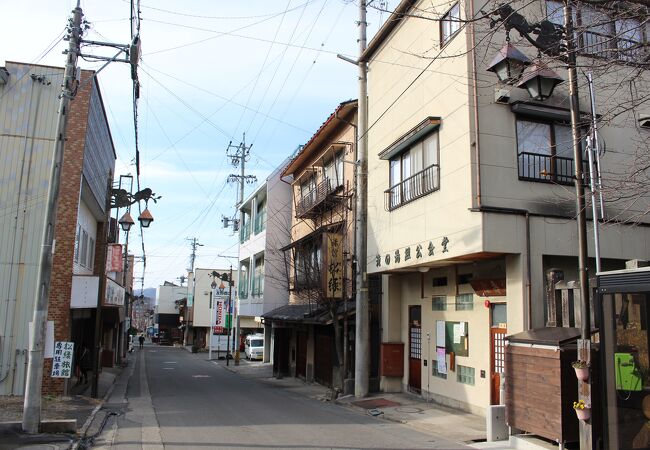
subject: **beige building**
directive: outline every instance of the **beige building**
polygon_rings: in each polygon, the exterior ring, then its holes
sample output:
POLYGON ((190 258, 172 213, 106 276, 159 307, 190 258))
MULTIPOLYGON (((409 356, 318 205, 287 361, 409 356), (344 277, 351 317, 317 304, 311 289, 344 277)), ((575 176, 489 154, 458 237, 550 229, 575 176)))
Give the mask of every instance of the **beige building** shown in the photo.
POLYGON ((352 296, 352 255, 354 247, 354 178, 356 158, 356 100, 350 100, 340 104, 309 141, 284 168, 282 175, 285 180, 291 180, 292 195, 291 222, 287 229, 291 242, 283 248, 285 268, 281 270, 289 287, 289 304, 264 314, 265 324, 271 324, 274 338, 273 360, 276 373, 287 374, 334 387, 343 387, 343 379, 350 379, 352 358, 349 351, 352 347, 351 330, 353 323, 354 300, 352 296))
MULTIPOLYGON (((368 180, 368 273, 383 275, 382 342, 404 345, 402 370, 384 370, 380 388, 386 391, 411 390, 436 401, 482 414, 488 405, 499 403, 500 372, 503 368, 503 335, 545 325, 544 295, 546 270, 556 267, 564 270, 567 280, 577 279, 577 232, 567 83, 560 84, 546 101, 531 100, 525 90, 499 83, 496 75, 485 70, 506 40, 502 25, 490 31, 489 20, 465 22, 466 18, 479 17, 496 5, 478 1, 444 2, 403 0, 369 45, 362 59, 368 62, 369 175, 368 180)), ((608 145, 602 161, 605 188, 632 166, 636 151, 650 139, 650 130, 642 128, 640 99, 648 96, 648 75, 630 67, 629 53, 617 52, 632 40, 645 39, 646 33, 608 40, 584 23, 579 63, 594 70, 600 138, 608 145), (620 90, 620 83, 636 88, 620 90)), ((649 259, 650 230, 646 225, 647 196, 626 204, 605 191, 607 217, 612 220, 600 227, 602 270, 623 268, 625 259, 649 259), (624 223, 626 219, 644 222, 639 227, 624 223)), ((557 2, 540 2, 512 6, 532 22, 547 17, 557 22, 557 2)), ((593 225, 588 209, 589 274, 595 275, 593 225)), ((513 30, 509 38, 532 59, 537 52, 513 30)), ((583 75, 579 76, 581 111, 589 111, 588 91, 583 75)), ((544 56, 545 61, 565 80, 567 73, 559 62, 544 56)), ((611 29, 621 30, 619 21, 612 18, 611 29)))

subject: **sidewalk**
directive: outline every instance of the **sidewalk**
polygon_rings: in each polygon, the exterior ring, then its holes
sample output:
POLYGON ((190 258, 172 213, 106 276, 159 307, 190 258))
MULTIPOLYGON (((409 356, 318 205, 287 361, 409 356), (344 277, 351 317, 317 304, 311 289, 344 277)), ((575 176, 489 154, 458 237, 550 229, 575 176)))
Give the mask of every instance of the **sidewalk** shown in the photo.
MULTIPOLYGON (((419 397, 406 393, 374 393, 359 401, 353 396, 341 397, 333 401, 339 405, 356 410, 360 413, 373 416, 380 420, 387 420, 399 423, 425 433, 433 433, 446 439, 467 445, 472 448, 499 450, 512 450, 508 441, 485 443, 486 433, 485 418, 423 400, 419 397)), ((327 402, 331 397, 330 389, 316 383, 311 383, 292 377, 274 378, 272 372, 272 364, 242 360, 239 366, 235 366, 232 360, 227 367, 225 360, 213 360, 212 362, 231 372, 280 388, 288 390, 295 394, 327 402)), ((198 353, 197 357, 204 356, 198 353)))
POLYGON ((27 447, 31 450, 44 449, 53 450, 70 448, 78 437, 84 433, 94 415, 102 405, 102 400, 112 388, 114 381, 121 371, 121 368, 104 368, 100 374, 98 382, 98 399, 90 398, 91 382, 77 386, 72 386, 71 396, 58 398, 52 397, 43 397, 42 406, 42 420, 76 420, 77 434, 66 433, 27 435, 20 431, 23 412, 23 404, 24 398, 20 396, 0 396, 0 450, 17 449, 27 447))

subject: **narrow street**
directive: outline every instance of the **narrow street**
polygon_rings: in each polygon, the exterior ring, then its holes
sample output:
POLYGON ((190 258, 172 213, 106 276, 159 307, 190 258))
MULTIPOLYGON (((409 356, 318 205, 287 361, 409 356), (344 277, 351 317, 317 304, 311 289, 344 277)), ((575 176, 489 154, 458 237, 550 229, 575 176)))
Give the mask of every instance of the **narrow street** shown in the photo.
POLYGON ((116 411, 118 415, 108 415, 103 431, 95 439, 93 448, 130 449, 286 449, 400 449, 411 448, 462 449, 468 447, 447 441, 434 435, 416 431, 404 425, 369 416, 337 404, 320 401, 286 387, 234 373, 215 363, 207 361, 207 354, 192 354, 181 348, 145 346, 144 350, 137 350, 124 374, 124 383, 119 381, 105 407, 106 411, 116 411))

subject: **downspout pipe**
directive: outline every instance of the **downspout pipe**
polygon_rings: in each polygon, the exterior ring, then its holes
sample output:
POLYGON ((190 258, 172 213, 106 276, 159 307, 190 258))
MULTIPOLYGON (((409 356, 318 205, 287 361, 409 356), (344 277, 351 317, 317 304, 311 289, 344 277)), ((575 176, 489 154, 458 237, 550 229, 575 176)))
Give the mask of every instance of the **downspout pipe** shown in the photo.
MULTIPOLYGON (((471 67, 472 85, 473 114, 474 128, 474 139, 473 146, 474 146, 476 170, 475 174, 475 193, 472 199, 472 208, 481 208, 481 164, 479 116, 478 103, 479 96, 478 93, 478 81, 476 57, 476 50, 475 21, 469 21, 470 46, 469 50, 471 67)), ((473 0, 469 0, 470 16, 474 18, 475 5, 473 0)))

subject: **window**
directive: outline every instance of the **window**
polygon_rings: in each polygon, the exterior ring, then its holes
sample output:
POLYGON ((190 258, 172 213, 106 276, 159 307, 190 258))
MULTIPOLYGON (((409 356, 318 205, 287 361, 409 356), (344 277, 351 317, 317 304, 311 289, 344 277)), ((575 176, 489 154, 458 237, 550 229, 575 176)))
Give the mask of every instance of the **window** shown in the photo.
POLYGON ((240 263, 239 290, 239 298, 244 299, 248 298, 249 270, 249 263, 240 263))
POLYGON ((475 369, 472 367, 457 365, 457 381, 462 384, 473 385, 475 384, 475 369))
POLYGON ((80 250, 80 260, 79 262, 81 266, 87 267, 88 245, 88 235, 87 231, 83 230, 82 229, 82 234, 80 250))
POLYGON ((439 189, 438 139, 438 133, 433 133, 425 139, 413 145, 407 150, 390 159, 389 178, 390 189, 387 191, 388 211, 439 189))
POLYGON ((581 50, 586 54, 594 55, 602 57, 612 57, 611 50, 615 41, 615 21, 605 12, 588 5, 582 5, 580 8, 580 18, 579 22, 584 30, 582 34, 581 50))
POLYGON ((266 198, 265 198, 258 201, 257 206, 257 212, 255 218, 255 222, 254 231, 256 234, 262 232, 266 228, 267 206, 266 198))
POLYGON ((329 189, 333 190, 343 185, 343 152, 339 150, 336 155, 325 164, 325 176, 329 181, 329 189))
POLYGON ((263 294, 264 286, 264 255, 259 255, 255 260, 252 291, 252 296, 260 296, 263 294))
POLYGON ((432 298, 432 310, 435 311, 443 311, 447 310, 446 296, 436 296, 432 298))
POLYGON ((441 17, 440 24, 441 46, 445 45, 453 36, 460 28, 460 7, 459 3, 454 4, 450 10, 441 17))
POLYGON ((462 310, 473 310, 473 294, 461 294, 456 296, 456 306, 455 308, 457 311, 462 310))
MULTIPOLYGON (((638 17, 639 13, 605 8, 597 8, 591 5, 580 5, 573 9, 573 20, 576 31, 576 45, 581 53, 594 56, 612 58, 628 62, 643 61, 643 46, 647 39, 644 35, 645 24, 638 17)), ((556 0, 548 0, 546 4, 547 19, 554 24, 564 26, 564 16, 563 3, 556 0)))
POLYGON ((242 215, 242 222, 240 225, 240 243, 244 243, 250 238, 251 230, 251 218, 249 213, 244 212, 242 215))
POLYGON ((294 269, 295 289, 312 289, 320 286, 321 274, 320 270, 321 252, 321 242, 319 238, 306 243, 295 249, 295 265, 294 269))
POLYGON ((518 169, 519 178, 523 180, 555 182, 565 184, 573 184, 574 167, 573 162, 573 145, 571 129, 568 125, 548 122, 539 122, 528 120, 518 119, 516 126, 517 135, 518 169))
POLYGON ((74 262, 77 263, 79 262, 79 258, 81 239, 81 225, 78 225, 75 239, 74 252, 74 262))
POLYGON ((617 48, 618 52, 618 58, 627 62, 640 61, 642 58, 643 50, 642 46, 644 42, 643 29, 644 25, 638 18, 624 18, 616 21, 617 48))
POLYGON ((93 269, 94 265, 95 249, 95 241, 92 237, 89 240, 89 250, 88 263, 88 267, 89 269, 93 269))
POLYGON ((441 373, 438 371, 437 362, 439 361, 435 360, 431 360, 432 371, 432 375, 439 378, 443 379, 447 379, 447 374, 445 373, 441 373))

